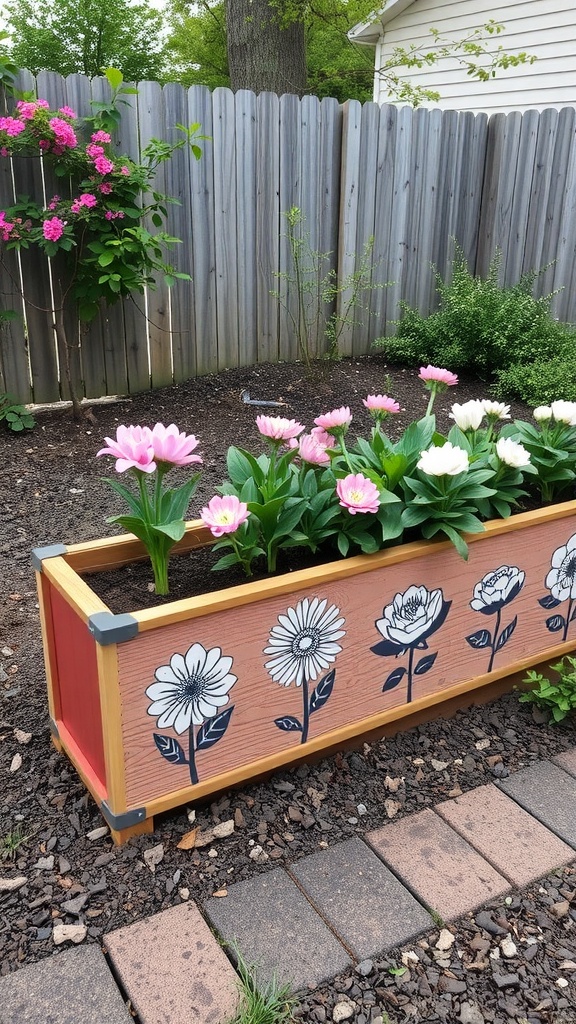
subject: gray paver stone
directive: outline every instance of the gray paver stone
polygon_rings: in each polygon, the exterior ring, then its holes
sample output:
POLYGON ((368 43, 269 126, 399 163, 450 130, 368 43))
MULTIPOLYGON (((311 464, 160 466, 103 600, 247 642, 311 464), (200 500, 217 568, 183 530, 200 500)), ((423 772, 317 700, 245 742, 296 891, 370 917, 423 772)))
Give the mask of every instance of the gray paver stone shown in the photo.
POLYGON ((403 943, 428 928, 431 922, 428 913, 361 839, 354 838, 338 844, 327 850, 304 858, 291 866, 291 872, 320 912, 359 960, 363 960, 379 952, 403 943))
POLYGON ((513 773, 509 778, 498 783, 499 787, 521 806, 554 832, 567 844, 576 850, 576 816, 573 809, 576 804, 576 779, 556 765, 550 762, 539 762, 513 773))
POLYGON ((562 752, 553 758, 554 762, 571 775, 576 776, 576 746, 562 752))
POLYGON ((317 986, 345 969, 350 963, 349 955, 284 870, 279 868, 229 886, 227 899, 212 898, 203 905, 208 917, 225 941, 236 946, 245 962, 255 968, 257 984, 267 984, 274 975, 281 984, 289 984, 294 992, 317 986))
POLYGON ((68 950, 0 978, 0 1024, 101 1024, 133 1024, 133 1020, 114 981, 103 954, 98 946, 92 945, 68 950))

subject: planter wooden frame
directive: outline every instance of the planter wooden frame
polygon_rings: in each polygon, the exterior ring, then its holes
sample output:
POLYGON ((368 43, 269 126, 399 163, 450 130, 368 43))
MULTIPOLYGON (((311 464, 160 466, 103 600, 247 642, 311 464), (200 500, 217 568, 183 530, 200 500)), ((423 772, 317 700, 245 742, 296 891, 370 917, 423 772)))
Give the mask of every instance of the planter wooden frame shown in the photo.
MULTIPOLYGON (((126 615, 114 615, 92 590, 84 577, 91 572, 120 567, 147 557, 140 542, 130 534, 76 545, 39 548, 32 553, 37 576, 52 733, 56 747, 65 751, 101 809, 116 842, 153 829, 153 816, 304 758, 336 748, 427 711, 440 713, 456 700, 463 705, 493 694, 495 681, 506 680, 529 667, 570 652, 576 643, 576 606, 557 603, 545 585, 553 555, 576 534, 576 501, 487 523, 485 532, 468 538, 471 558, 465 563, 448 542, 412 542, 369 556, 359 556, 126 615), (203 753, 200 780, 192 785, 183 763, 168 763, 156 748, 146 689, 154 680, 154 671, 197 642, 231 655, 234 661, 234 717, 222 742, 203 753), (302 744, 286 720, 294 720, 302 705, 302 688, 280 686, 272 680, 264 650, 279 616, 306 599, 318 598, 346 619, 340 653, 333 657, 333 693, 319 703, 307 741, 302 744), (418 647, 431 651, 415 666, 413 699, 407 704, 406 649, 380 657, 383 635, 376 625, 386 608, 412 585, 441 595, 445 609, 440 626, 418 647), (479 614, 470 604, 476 584, 503 565, 515 567, 525 575, 519 591, 503 610, 502 629, 516 622, 487 667, 487 644, 474 645, 494 623, 494 616, 479 614), (562 636, 550 610, 556 604, 556 619, 568 608, 562 636)), ((213 542, 202 523, 191 522, 174 553, 193 558, 193 550, 213 542)))

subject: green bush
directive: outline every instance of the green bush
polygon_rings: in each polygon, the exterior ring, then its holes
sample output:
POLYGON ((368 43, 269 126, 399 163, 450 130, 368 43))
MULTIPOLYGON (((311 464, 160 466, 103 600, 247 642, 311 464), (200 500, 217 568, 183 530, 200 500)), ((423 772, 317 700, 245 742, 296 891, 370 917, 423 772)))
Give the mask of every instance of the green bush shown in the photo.
POLYGON ((529 671, 523 682, 531 688, 519 695, 519 701, 533 703, 543 710, 550 712, 550 723, 562 721, 576 710, 576 658, 567 656, 558 663, 551 665, 551 669, 560 676, 554 683, 546 676, 533 670, 529 671))
POLYGON ((550 359, 537 361, 526 364, 518 364, 496 372, 496 382, 492 389, 495 394, 504 398, 518 397, 530 405, 536 406, 549 403, 559 398, 570 401, 576 401, 576 343, 572 341, 563 350, 562 354, 550 359))
POLYGON ((476 278, 469 272, 463 251, 457 247, 449 283, 436 276, 440 305, 438 311, 426 317, 404 303, 396 337, 378 339, 374 344, 384 349, 386 357, 392 362, 404 364, 429 363, 457 370, 469 369, 490 380, 497 371, 554 358, 567 347, 576 348, 576 329, 557 321, 550 314, 551 296, 534 299, 532 290, 537 274, 526 275, 515 286, 501 287, 498 282, 501 254, 497 254, 493 260, 486 280, 476 278))

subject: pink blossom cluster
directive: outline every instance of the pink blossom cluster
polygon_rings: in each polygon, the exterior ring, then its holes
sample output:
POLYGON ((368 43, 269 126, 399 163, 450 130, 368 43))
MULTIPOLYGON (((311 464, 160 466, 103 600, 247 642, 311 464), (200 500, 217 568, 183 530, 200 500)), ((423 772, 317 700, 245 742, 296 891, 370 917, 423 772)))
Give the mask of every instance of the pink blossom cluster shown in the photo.
MULTIPOLYGON (((91 142, 86 147, 86 153, 89 158, 93 160, 100 156, 104 156, 104 149, 102 145, 98 145, 91 142)), ((91 137, 94 138, 94 136, 91 137)))
POLYGON ((54 217, 46 219, 43 224, 43 235, 46 240, 53 241, 58 241, 64 232, 65 222, 55 215, 54 217))
POLYGON ((36 101, 20 101, 16 104, 16 108, 20 117, 24 120, 32 120, 39 109, 49 109, 49 103, 45 100, 41 99, 36 101))
POLYGON ((111 138, 110 134, 102 130, 99 130, 91 135, 91 139, 92 143, 111 143, 111 138))
POLYGON ((125 215, 123 211, 117 211, 107 210, 105 214, 105 220, 111 221, 117 219, 123 219, 125 215))
POLYGON ((116 439, 105 437, 108 447, 101 449, 96 455, 109 454, 116 458, 116 471, 120 473, 132 468, 148 474, 156 471, 158 463, 163 464, 165 468, 171 466, 184 466, 202 462, 201 457, 192 453, 198 444, 196 437, 179 431, 175 424, 171 424, 167 427, 158 422, 153 428, 132 425, 128 426, 120 425, 116 432, 116 439))
POLYGON ((20 119, 10 116, 0 118, 0 131, 4 131, 10 137, 16 137, 27 128, 24 121, 20 119))
POLYGON ((67 148, 72 149, 77 146, 77 138, 73 128, 68 121, 58 117, 50 118, 49 125, 55 136, 55 143, 53 148, 53 152, 59 155, 67 148), (55 152, 59 149, 59 153, 55 152))
POLYGON ((104 195, 112 194, 113 189, 111 182, 102 182, 98 187, 100 193, 104 195))
POLYGON ((92 208, 96 206, 98 201, 96 196, 90 193, 84 193, 72 202, 71 207, 71 211, 74 213, 82 212, 83 209, 88 208, 92 208))
POLYGON ((114 169, 114 165, 113 161, 108 158, 104 156, 98 156, 94 161, 94 165, 97 172, 103 175, 111 173, 114 169))
POLYGON ((12 235, 15 225, 13 222, 8 222, 5 218, 6 216, 5 211, 0 211, 0 236, 4 242, 9 241, 12 235))
POLYGON ((52 211, 56 209, 60 200, 60 196, 55 194, 52 198, 52 199, 48 205, 47 209, 52 211))

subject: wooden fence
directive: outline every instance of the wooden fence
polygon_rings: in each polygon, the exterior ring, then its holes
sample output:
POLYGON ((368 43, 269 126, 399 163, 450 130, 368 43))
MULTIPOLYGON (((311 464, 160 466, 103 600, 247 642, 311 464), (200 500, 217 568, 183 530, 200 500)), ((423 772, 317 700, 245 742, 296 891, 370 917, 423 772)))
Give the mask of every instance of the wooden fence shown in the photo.
MULTIPOLYGON (((173 141, 178 123, 200 122, 207 140, 199 163, 183 149, 159 170, 158 187, 180 201, 169 208, 168 231, 182 240, 171 257, 177 269, 193 276, 169 290, 164 286, 105 310, 87 330, 69 325, 79 344, 74 354, 75 376, 87 397, 134 392, 234 366, 299 357, 292 317, 298 318, 298 299, 283 213, 298 206, 312 251, 332 254, 322 265, 322 275, 333 269, 342 284, 354 273, 366 241, 373 237, 369 315, 343 330, 339 346, 344 355, 369 352, 373 338, 392 332, 401 299, 425 312, 435 307, 434 265, 443 276, 449 269, 455 240, 462 246, 472 270, 485 275, 496 248, 502 249, 502 281, 513 284, 525 272, 548 266, 536 284, 538 295, 558 290, 553 309, 559 318, 576 323, 576 111, 572 108, 494 116, 358 103, 253 93, 141 82, 138 94, 124 107, 115 145, 135 159, 152 136, 173 141)), ((51 276, 59 273, 36 251, 5 254, 0 273, 0 307, 25 313, 0 331, 0 388, 23 401, 47 402, 67 396, 60 376, 51 318, 51 276), (27 300, 24 309, 18 292, 23 278, 27 300)), ((76 75, 66 78, 42 72, 36 81, 24 71, 21 88, 33 88, 55 108, 68 104, 82 114, 90 113, 90 100, 106 96, 105 82, 76 75)), ((40 160, 0 160, 0 209, 11 203, 15 194, 52 197, 59 184, 40 160)), ((338 296, 339 309, 344 309, 349 291, 338 296)))

